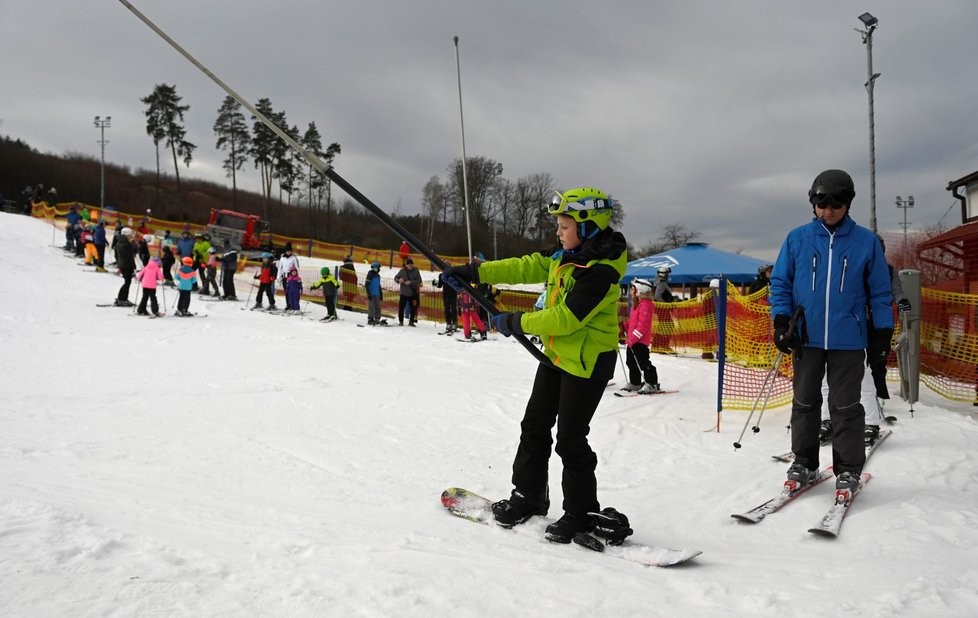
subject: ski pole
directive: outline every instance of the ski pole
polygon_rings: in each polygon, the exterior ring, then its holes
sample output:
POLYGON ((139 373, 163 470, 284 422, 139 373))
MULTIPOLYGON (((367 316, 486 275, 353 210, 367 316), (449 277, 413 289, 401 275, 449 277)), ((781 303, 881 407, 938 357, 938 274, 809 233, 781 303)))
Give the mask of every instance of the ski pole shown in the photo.
MULTIPOLYGON (((767 373, 743 428, 737 441, 732 444, 736 450, 742 447, 741 441, 748 427, 762 395, 767 391, 762 409, 758 419, 758 423, 753 427, 753 432, 756 433, 760 432, 759 422, 770 396, 770 391, 773 387, 774 383, 774 377, 779 370, 785 354, 779 350, 771 369, 767 373), (770 381, 770 389, 768 386, 770 381)), ((792 336, 797 319, 802 315, 803 311, 802 307, 798 306, 790 320, 786 332, 786 337, 790 338, 792 336)))
POLYGON ((626 382, 630 382, 629 379, 628 373, 626 369, 625 364, 622 358, 621 351, 620 347, 616 347, 620 364, 621 365, 626 382))
POLYGON ((141 287, 137 287, 136 292, 136 297, 133 310, 133 314, 136 314, 140 300, 141 296, 141 287))
POLYGON ((158 286, 159 290, 160 288, 161 295, 162 305, 165 311, 166 309, 165 290, 165 286, 159 285, 158 286))
POLYGON ((249 292, 245 305, 242 309, 246 309, 249 307, 250 303, 250 299, 254 289, 254 288, 253 278, 250 282, 249 292))
MULTIPOLYGON (((319 157, 310 152, 226 84, 138 10, 127 0, 118 0, 139 19, 191 63, 240 104, 277 136, 303 157, 307 163, 328 178, 362 206, 368 210, 390 230, 404 240, 440 270, 444 270, 449 266, 436 253, 343 178, 328 164, 319 157)), ((552 362, 522 334, 514 333, 513 337, 519 343, 541 363, 552 366, 552 362)), ((492 301, 474 289, 467 293, 490 315, 498 314, 499 310, 492 301)))

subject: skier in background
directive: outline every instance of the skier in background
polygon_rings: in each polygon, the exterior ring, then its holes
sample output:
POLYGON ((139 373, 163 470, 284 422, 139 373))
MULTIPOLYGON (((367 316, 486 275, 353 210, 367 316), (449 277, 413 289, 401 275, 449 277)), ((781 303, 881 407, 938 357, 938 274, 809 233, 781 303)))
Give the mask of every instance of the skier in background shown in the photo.
POLYGON ((237 252, 232 248, 229 240, 225 240, 223 244, 224 250, 221 258, 223 291, 222 299, 226 300, 237 301, 234 283, 234 276, 237 270, 237 252))
POLYGON ((652 394, 661 392, 656 368, 650 361, 649 346, 651 342, 653 326, 653 305, 654 285, 646 279, 636 278, 631 281, 632 304, 626 331, 626 363, 628 370, 628 384, 620 391, 625 392, 636 391, 641 394, 652 394))
POLYGON ((769 265, 762 265, 758 270, 758 274, 755 280, 751 284, 749 290, 749 294, 753 294, 767 287, 770 283, 770 277, 773 270, 773 265, 767 264, 769 265))
POLYGON ((381 266, 379 262, 375 261, 370 264, 370 269, 366 276, 364 285, 368 302, 368 325, 387 325, 387 320, 382 318, 381 309, 381 304, 383 297, 381 283, 381 279, 379 273, 381 266))
MULTIPOLYGON (((433 286, 442 290, 442 296, 444 312, 446 324, 446 334, 453 334, 457 329, 458 307, 457 297, 457 293, 453 287, 443 281, 441 273, 437 278, 432 281, 433 286)), ((451 267, 450 263, 446 263, 446 267, 451 267)))
POLYGON ((263 294, 267 297, 269 310, 276 310, 274 294, 274 283, 277 277, 277 268, 272 258, 272 254, 265 251, 262 255, 262 261, 259 272, 253 277, 259 280, 259 287, 255 304, 253 309, 262 309, 262 298, 263 294))
POLYGON ((395 275, 394 281, 400 285, 400 296, 398 306, 398 312, 399 324, 403 327, 406 309, 409 311, 408 316, 409 326, 416 326, 418 315, 420 289, 422 282, 420 271, 416 269, 412 258, 406 258, 404 267, 395 275))
POLYGON ((473 341, 478 341, 471 334, 471 326, 473 321, 480 335, 480 340, 485 341, 487 338, 487 331, 486 326, 480 317, 478 312, 478 308, 475 302, 464 289, 458 293, 458 303, 461 314, 464 338, 473 341))
POLYGON ((125 227, 113 238, 116 245, 116 254, 117 266, 121 275, 124 279, 124 283, 119 289, 115 303, 116 306, 133 306, 134 303, 128 300, 131 284, 136 268, 134 253, 134 249, 131 239, 133 232, 131 228, 125 227))
POLYGON ((330 267, 324 267, 320 270, 321 278, 309 288, 313 290, 321 288, 324 296, 324 303, 328 313, 321 321, 326 322, 336 320, 337 318, 335 305, 338 285, 336 278, 332 274, 330 267))
POLYGON ((137 310, 137 315, 148 315, 146 308, 148 300, 151 306, 151 311, 154 316, 160 316, 159 307, 156 295, 157 285, 163 281, 160 257, 150 259, 146 266, 137 274, 137 278, 141 285, 142 289, 142 297, 137 310))
POLYGON ((300 313, 300 301, 302 289, 302 280, 299 275, 297 269, 293 268, 289 272, 285 280, 284 287, 286 298, 286 313, 300 313))
POLYGON ((445 276, 461 283, 460 290, 471 283, 546 283, 549 291, 545 309, 529 313, 500 313, 492 316, 492 323, 502 335, 540 335, 549 363, 541 363, 537 368, 532 391, 521 424, 520 442, 513 464, 511 497, 492 504, 493 517, 498 525, 511 528, 535 515, 546 515, 549 509, 548 470, 553 439, 552 429, 556 423, 556 450, 562 461, 563 516, 546 528, 545 537, 552 542, 569 543, 576 534, 593 530, 597 535, 626 535, 627 518, 607 508, 602 519, 616 521, 615 531, 606 524, 597 525, 592 513, 600 512, 595 475, 597 458, 588 443, 589 425, 617 363, 619 282, 627 265, 626 239, 610 227, 614 207, 608 195, 596 189, 584 187, 557 194, 547 210, 556 217, 559 246, 521 257, 463 265, 446 269, 445 276))
POLYGON ((357 291, 358 280, 355 268, 351 256, 346 256, 344 259, 339 271, 339 277, 341 284, 344 304, 340 308, 350 311, 353 310, 352 303, 357 291))
POLYGON ((190 306, 193 285, 196 280, 196 272, 193 265, 194 263, 192 257, 189 256, 181 258, 181 265, 177 270, 177 274, 176 278, 179 297, 177 305, 176 315, 182 317, 190 316, 189 308, 190 306))

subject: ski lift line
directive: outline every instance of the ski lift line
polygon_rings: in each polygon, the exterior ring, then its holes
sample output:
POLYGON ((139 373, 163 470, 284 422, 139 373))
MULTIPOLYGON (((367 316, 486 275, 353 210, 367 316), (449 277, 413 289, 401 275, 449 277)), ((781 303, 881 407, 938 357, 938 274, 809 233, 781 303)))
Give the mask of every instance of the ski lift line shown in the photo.
MULTIPOLYGON (((443 270, 448 266, 440 257, 343 178, 327 163, 303 147, 259 111, 195 58, 127 0, 118 0, 124 6, 186 59, 206 75, 281 139, 302 156, 309 164, 336 184, 362 206, 373 214, 393 232, 401 237, 439 269, 443 270)), ((552 365, 551 361, 523 335, 514 333, 514 338, 532 355, 541 363, 552 365)), ((493 316, 501 312, 491 300, 486 298, 474 288, 466 292, 478 304, 493 316)))

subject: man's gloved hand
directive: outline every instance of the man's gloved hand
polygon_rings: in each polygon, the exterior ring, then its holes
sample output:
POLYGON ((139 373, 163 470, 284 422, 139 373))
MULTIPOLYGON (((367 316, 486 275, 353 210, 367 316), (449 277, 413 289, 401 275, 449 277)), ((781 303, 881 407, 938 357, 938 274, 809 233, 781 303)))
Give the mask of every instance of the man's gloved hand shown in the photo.
POLYGON ((490 322, 503 336, 508 337, 514 334, 524 334, 521 325, 521 320, 522 312, 514 313, 500 313, 490 317, 490 322))
POLYGON ((885 367, 886 360, 890 352, 890 345, 893 332, 893 328, 882 328, 880 329, 874 329, 870 335, 867 350, 867 365, 872 367, 881 365, 885 367))
POLYGON ((789 324, 790 320, 788 316, 780 314, 774 317, 774 343, 778 350, 787 355, 791 355, 793 350, 798 346, 798 339, 794 332, 788 335, 789 324))
POLYGON ((898 309, 900 313, 909 313, 912 308, 910 301, 905 298, 901 298, 897 303, 898 309))
POLYGON ((450 267, 444 270, 442 279, 457 291, 461 291, 471 283, 479 284, 478 273, 479 263, 470 263, 462 265, 450 267))

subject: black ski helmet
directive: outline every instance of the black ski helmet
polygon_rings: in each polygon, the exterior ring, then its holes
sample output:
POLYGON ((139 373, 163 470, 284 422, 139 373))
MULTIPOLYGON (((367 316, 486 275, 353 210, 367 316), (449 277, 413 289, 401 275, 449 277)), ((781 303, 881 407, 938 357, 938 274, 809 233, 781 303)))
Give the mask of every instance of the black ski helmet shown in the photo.
POLYGON ((845 171, 836 169, 830 169, 819 173, 813 182, 808 194, 809 202, 814 205, 818 200, 816 196, 829 196, 839 202, 846 204, 848 208, 855 196, 854 184, 850 175, 845 171))

